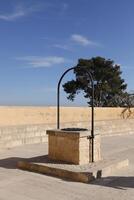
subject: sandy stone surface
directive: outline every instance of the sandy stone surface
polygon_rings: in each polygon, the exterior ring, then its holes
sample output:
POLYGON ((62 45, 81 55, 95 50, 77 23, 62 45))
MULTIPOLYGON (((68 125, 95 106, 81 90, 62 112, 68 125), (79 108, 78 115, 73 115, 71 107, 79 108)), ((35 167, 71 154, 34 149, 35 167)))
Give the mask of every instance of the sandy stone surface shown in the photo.
POLYGON ((0 200, 42 200, 46 199, 53 200, 87 200, 91 199, 98 200, 127 200, 125 199, 134 200, 134 135, 127 135, 125 136, 120 136, 102 137, 102 147, 103 157, 107 159, 111 157, 128 157, 130 161, 130 164, 128 169, 125 168, 116 173, 115 176, 110 177, 106 177, 102 179, 94 181, 92 184, 87 184, 75 182, 68 181, 43 175, 30 172, 22 171, 16 168, 17 161, 23 158, 31 158, 35 157, 42 156, 47 153, 47 143, 42 144, 28 145, 11 149, 4 152, 0 152, 0 200))
MULTIPOLYGON (((35 106, 37 107, 27 106, 0 106, 0 126, 9 126, 13 125, 18 126, 16 125, 45 124, 51 126, 56 125, 56 107, 41 107, 35 106)), ((65 122, 68 125, 75 123, 80 124, 79 128, 84 123, 84 127, 85 129, 85 124, 88 124, 89 127, 89 119, 91 119, 91 109, 88 108, 90 107, 61 107, 61 121, 64 125, 65 122)), ((131 108, 131 113, 128 109, 124 108, 120 108, 114 107, 113 108, 109 107, 110 108, 106 107, 101 108, 97 107, 96 109, 95 107, 95 121, 98 120, 104 120, 125 119, 130 118, 134 119, 134 108, 131 108)))

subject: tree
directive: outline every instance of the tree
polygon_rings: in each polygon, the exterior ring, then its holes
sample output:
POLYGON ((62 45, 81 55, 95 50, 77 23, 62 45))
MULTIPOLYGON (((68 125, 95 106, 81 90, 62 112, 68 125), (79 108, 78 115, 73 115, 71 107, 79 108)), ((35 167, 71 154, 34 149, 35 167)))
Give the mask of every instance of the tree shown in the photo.
POLYGON ((90 82, 87 72, 86 74, 87 69, 92 74, 94 81, 94 99, 95 97, 94 105, 97 106, 123 106, 123 101, 122 103, 121 98, 127 94, 126 90, 127 86, 126 82, 121 77, 122 71, 121 73, 120 66, 115 64, 114 65, 114 61, 109 59, 106 59, 102 57, 94 57, 90 59, 79 59, 77 64, 76 67, 74 71, 75 77, 76 78, 72 80, 67 82, 63 85, 64 91, 68 94, 67 98, 72 101, 74 100, 77 94, 81 91, 83 91, 84 95, 84 97, 88 99, 87 103, 91 106, 91 91, 92 93, 91 84, 91 80, 90 82))

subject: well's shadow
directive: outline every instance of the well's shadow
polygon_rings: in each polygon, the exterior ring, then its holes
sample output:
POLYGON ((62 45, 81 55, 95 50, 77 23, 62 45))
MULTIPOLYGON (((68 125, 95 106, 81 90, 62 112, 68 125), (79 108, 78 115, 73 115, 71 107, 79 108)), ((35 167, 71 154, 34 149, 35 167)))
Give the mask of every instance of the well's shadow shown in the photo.
POLYGON ((64 164, 69 164, 69 163, 61 161, 54 161, 49 159, 48 156, 49 155, 42 155, 44 156, 40 156, 29 158, 25 158, 15 157, 11 157, 3 159, 0 160, 0 168, 3 167, 1 168, 14 169, 18 168, 17 165, 18 162, 21 161, 33 162, 42 163, 48 163, 59 164, 63 163, 64 164))
POLYGON ((132 176, 124 177, 126 176, 108 176, 110 177, 106 177, 99 179, 98 179, 92 182, 93 185, 97 185, 107 187, 111 187, 116 189, 125 190, 128 188, 134 188, 134 177, 132 176))

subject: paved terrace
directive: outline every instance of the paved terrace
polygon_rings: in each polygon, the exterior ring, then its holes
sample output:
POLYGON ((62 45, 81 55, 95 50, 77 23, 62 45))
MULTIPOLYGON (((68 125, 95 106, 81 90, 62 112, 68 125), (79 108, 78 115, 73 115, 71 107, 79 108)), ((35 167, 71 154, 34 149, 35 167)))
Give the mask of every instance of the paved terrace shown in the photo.
POLYGON ((69 181, 30 172, 22 171, 16 168, 16 162, 24 158, 30 158, 47 154, 47 143, 41 144, 27 145, 10 149, 0 153, 0 200, 43 200, 47 199, 52 200, 87 200, 91 199, 98 200, 112 200, 114 199, 119 200, 134 199, 134 135, 124 135, 122 136, 114 136, 102 137, 102 147, 103 157, 107 157, 110 159, 111 156, 118 157, 122 156, 125 158, 129 157, 130 163, 128 170, 125 168, 120 171, 116 173, 114 177, 107 177, 96 181, 91 184, 87 184, 69 181))

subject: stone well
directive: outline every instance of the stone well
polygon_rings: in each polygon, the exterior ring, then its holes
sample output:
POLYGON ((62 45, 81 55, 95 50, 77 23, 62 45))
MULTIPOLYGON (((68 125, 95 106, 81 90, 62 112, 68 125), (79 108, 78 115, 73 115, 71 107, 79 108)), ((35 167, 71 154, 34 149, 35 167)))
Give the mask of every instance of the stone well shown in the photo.
MULTIPOLYGON (((55 130, 47 130, 48 138, 48 155, 50 159, 60 161, 64 161, 69 163, 81 165, 82 164, 87 164, 91 162, 92 162, 92 140, 90 136, 91 136, 91 131, 87 131, 67 130, 62 130, 59 129, 55 130)), ((101 160, 100 143, 100 136, 99 134, 95 134, 94 137, 94 153, 93 151, 94 158, 94 162, 101 160)))

